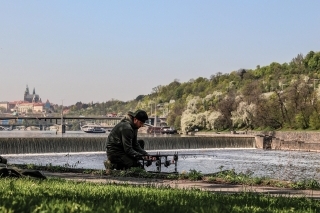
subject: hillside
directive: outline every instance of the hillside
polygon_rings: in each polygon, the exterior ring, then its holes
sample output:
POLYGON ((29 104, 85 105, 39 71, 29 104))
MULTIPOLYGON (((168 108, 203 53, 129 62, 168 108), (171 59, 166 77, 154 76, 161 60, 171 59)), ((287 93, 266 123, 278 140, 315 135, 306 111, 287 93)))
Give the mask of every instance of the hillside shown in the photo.
POLYGON ((196 129, 200 130, 219 131, 234 129, 254 129, 258 130, 265 129, 271 130, 282 129, 311 129, 318 130, 320 126, 320 91, 319 87, 320 73, 320 52, 311 51, 305 56, 299 54, 287 63, 281 64, 274 62, 267 66, 262 67, 258 66, 254 70, 242 69, 225 74, 219 73, 211 75, 209 79, 202 77, 181 83, 177 79, 167 85, 160 85, 152 89, 152 93, 147 95, 139 95, 136 99, 127 102, 112 100, 101 103, 84 104, 80 102, 70 107, 70 114, 104 114, 115 112, 121 115, 130 110, 145 109, 151 117, 155 115, 167 117, 168 123, 176 128, 186 132, 196 129))

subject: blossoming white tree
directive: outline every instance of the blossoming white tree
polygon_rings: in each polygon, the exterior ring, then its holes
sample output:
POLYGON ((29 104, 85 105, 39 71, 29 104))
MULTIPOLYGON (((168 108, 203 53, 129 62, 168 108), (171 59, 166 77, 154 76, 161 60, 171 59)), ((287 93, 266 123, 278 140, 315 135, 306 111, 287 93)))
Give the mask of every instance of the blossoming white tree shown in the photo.
MULTIPOLYGON (((220 112, 216 111, 209 111, 199 112, 199 110, 198 106, 203 103, 204 99, 205 100, 213 99, 214 95, 209 95, 205 97, 207 98, 202 99, 198 96, 194 97, 188 97, 187 108, 182 114, 181 121, 181 128, 184 133, 186 133, 196 128, 209 129, 209 130, 214 129, 216 120, 222 115, 220 112)), ((219 94, 215 94, 217 95, 221 95, 220 92, 219 94)))
POLYGON ((197 105, 201 100, 198 96, 192 97, 194 96, 188 96, 187 99, 187 109, 182 113, 181 122, 181 128, 182 132, 186 133, 190 131, 194 128, 196 120, 196 115, 198 111, 197 105))
POLYGON ((220 112, 216 111, 213 111, 208 113, 209 114, 207 118, 207 125, 208 123, 207 127, 210 131, 211 130, 215 129, 215 124, 217 120, 222 114, 220 112))
POLYGON ((194 123, 196 119, 196 118, 195 114, 191 113, 191 111, 189 110, 187 110, 182 113, 181 122, 181 129, 183 133, 186 133, 192 130, 194 125, 194 123))
POLYGON ((240 126, 244 125, 248 126, 252 124, 252 118, 256 113, 256 105, 252 103, 250 104, 249 104, 246 102, 240 102, 238 106, 236 111, 231 112, 232 116, 231 119, 233 122, 233 126, 238 127, 242 127, 240 126))

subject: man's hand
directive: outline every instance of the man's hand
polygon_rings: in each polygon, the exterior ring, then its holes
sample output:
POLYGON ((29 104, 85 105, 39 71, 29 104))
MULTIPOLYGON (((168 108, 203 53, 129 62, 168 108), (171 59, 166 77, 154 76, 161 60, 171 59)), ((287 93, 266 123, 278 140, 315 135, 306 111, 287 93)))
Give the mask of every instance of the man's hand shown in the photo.
POLYGON ((143 159, 146 160, 150 160, 150 156, 144 156, 143 159))
POLYGON ((156 159, 156 157, 151 156, 147 155, 149 156, 144 156, 143 158, 144 160, 148 160, 155 161, 156 159))

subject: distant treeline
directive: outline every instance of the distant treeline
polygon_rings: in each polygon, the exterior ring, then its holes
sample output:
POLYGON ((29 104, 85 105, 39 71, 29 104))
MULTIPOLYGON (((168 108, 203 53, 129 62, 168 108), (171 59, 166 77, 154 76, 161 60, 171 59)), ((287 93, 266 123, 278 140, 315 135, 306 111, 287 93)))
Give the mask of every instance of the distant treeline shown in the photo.
POLYGON ((185 132, 191 131, 195 129, 220 131, 234 129, 247 129, 266 130, 289 129, 320 129, 320 90, 319 86, 320 76, 320 52, 311 51, 305 56, 299 54, 288 63, 281 64, 274 62, 267 66, 262 67, 258 66, 253 70, 244 68, 224 74, 219 72, 211 75, 209 79, 201 77, 182 83, 177 79, 167 85, 160 85, 152 89, 151 95, 140 95, 132 101, 125 102, 113 99, 102 103, 94 103, 84 104, 80 102, 70 106, 70 114, 97 115, 105 115, 109 113, 116 113, 120 116, 130 110, 145 109, 152 118, 156 114, 161 117, 167 117, 168 124, 185 132))

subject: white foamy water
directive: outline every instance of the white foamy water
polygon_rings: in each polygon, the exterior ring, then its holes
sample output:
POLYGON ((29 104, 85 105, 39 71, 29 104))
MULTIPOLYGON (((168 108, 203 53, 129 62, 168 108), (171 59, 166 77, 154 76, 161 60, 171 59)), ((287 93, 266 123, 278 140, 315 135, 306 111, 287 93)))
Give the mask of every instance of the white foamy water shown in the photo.
MULTIPOLYGON (((320 157, 319 153, 291 151, 281 151, 253 149, 205 149, 201 150, 159 150, 160 154, 173 154, 177 151, 179 156, 178 165, 178 172, 180 173, 184 171, 188 172, 193 169, 202 172, 203 174, 214 173, 223 170, 228 170, 233 169, 238 173, 250 173, 258 177, 263 177, 263 176, 285 180, 291 180, 314 179, 320 181, 320 176, 318 172, 320 169, 319 163, 320 157)), ((86 153, 57 153, 2 155, 8 159, 8 163, 15 164, 58 165, 63 166, 67 166, 75 168, 100 169, 104 169, 103 161, 107 158, 105 152, 88 152, 86 153)), ((171 165, 167 168, 163 167, 162 171, 169 172, 174 171, 174 165, 171 165)), ((156 170, 154 163, 152 166, 145 168, 151 172, 156 170)), ((149 152, 154 154, 157 152, 153 150, 149 152)))
MULTIPOLYGON (((192 170, 200 171, 205 174, 214 173, 223 170, 229 170, 233 169, 238 173, 250 173, 254 176, 261 177, 263 176, 285 180, 290 180, 313 179, 320 181, 320 177, 319 173, 320 169, 320 154, 313 152, 284 151, 251 149, 209 149, 193 150, 186 149, 182 150, 153 150, 148 153, 173 154, 178 151, 179 157, 177 169, 180 173, 184 171, 188 172, 192 170)), ((80 153, 55 153, 33 154, 28 154, 0 155, 8 159, 8 164, 25 164, 67 166, 67 167, 91 169, 104 169, 103 163, 106 159, 106 152, 82 152, 80 153)), ((0 137, 81 137, 103 137, 107 138, 108 134, 90 134, 79 131, 68 131, 62 135, 53 131, 0 131, 0 137)), ((174 171, 174 165, 170 165, 168 168, 162 167, 162 171, 169 172, 174 171)), ((156 166, 154 165, 145 168, 150 171, 156 171, 156 166)), ((173 137, 160 135, 156 137, 173 137)))

